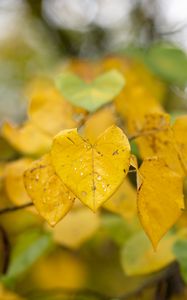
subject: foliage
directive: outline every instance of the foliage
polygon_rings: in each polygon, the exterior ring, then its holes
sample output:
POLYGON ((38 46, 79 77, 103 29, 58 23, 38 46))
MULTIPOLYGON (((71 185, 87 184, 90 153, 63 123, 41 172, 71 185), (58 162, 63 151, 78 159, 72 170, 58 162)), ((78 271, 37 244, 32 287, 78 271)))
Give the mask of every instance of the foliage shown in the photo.
MULTIPOLYGON (((81 60, 72 60, 49 76, 38 76, 27 85, 26 92, 29 99, 27 120, 22 124, 13 124, 8 120, 2 125, 0 145, 2 143, 0 173, 1 217, 2 239, 0 235, 0 249, 2 249, 2 273, 1 280, 4 286, 19 289, 19 282, 23 282, 23 274, 29 274, 31 283, 38 281, 38 288, 43 287, 45 282, 52 288, 64 288, 54 270, 59 267, 62 258, 67 276, 67 287, 75 288, 90 287, 88 274, 97 264, 88 267, 89 257, 99 257, 106 247, 112 258, 111 266, 105 264, 114 271, 114 266, 118 265, 115 285, 119 285, 119 276, 148 276, 164 269, 176 260, 180 263, 182 276, 186 281, 186 257, 185 252, 187 240, 183 231, 187 224, 182 221, 185 216, 185 192, 183 188, 187 173, 187 115, 177 116, 171 125, 169 112, 165 108, 170 83, 184 84, 187 78, 185 71, 181 73, 177 64, 186 63, 186 57, 180 50, 156 45, 148 51, 146 59, 142 54, 141 62, 125 56, 111 56, 92 62, 81 60), (7 206, 14 210, 25 205, 32 206, 23 210, 19 221, 24 229, 23 233, 18 224, 10 224, 11 217, 2 212, 7 206), (4 229, 10 238, 11 254, 7 267, 4 233, 4 229), (60 246, 66 246, 68 253, 58 254, 60 246), (145 63, 161 78, 155 77, 145 65, 145 63), (50 270, 54 277, 50 284, 48 274, 50 270), (30 216, 25 223, 24 214, 30 216)), ((41 299, 39 294, 29 294, 28 299, 41 299)), ((109 293, 114 294, 115 288, 112 284, 109 293)), ((58 292, 51 296, 58 300, 58 292)), ((51 299, 48 293, 42 299, 51 299)), ((99 294, 89 298, 99 299, 99 294)), ((112 282, 110 273, 107 280, 112 282)))

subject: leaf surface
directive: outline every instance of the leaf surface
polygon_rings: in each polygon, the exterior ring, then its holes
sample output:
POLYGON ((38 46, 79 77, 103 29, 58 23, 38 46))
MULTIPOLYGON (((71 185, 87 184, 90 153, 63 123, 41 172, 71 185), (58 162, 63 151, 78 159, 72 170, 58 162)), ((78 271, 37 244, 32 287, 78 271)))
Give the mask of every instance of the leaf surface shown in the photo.
POLYGON ((95 211, 111 196, 123 180, 128 171, 130 158, 130 146, 127 138, 120 128, 119 128, 114 125, 108 128, 103 134, 99 136, 94 145, 90 143, 90 142, 79 135, 76 129, 67 131, 63 131, 57 135, 54 139, 51 152, 52 156, 52 162, 56 172, 65 184, 76 196, 79 199, 86 205, 94 211, 95 211))
POLYGON ((36 208, 42 217, 46 219, 50 225, 54 226, 58 221, 64 217, 66 213, 70 210, 73 204, 75 198, 74 196, 55 173, 54 169, 51 163, 50 155, 46 155, 39 160, 34 162, 33 162, 29 169, 26 170, 24 174, 24 181, 26 189, 28 194, 31 198, 36 208))
POLYGON ((183 184, 183 180, 181 176, 170 169, 164 162, 164 161, 157 158, 151 158, 153 159, 148 159, 143 162, 139 170, 138 176, 139 178, 139 186, 137 199, 138 203, 138 212, 141 223, 146 233, 150 239, 152 243, 154 248, 156 249, 158 243, 168 230, 172 227, 182 214, 182 209, 184 209, 183 184))
POLYGON ((57 86, 61 92, 64 97, 70 102, 75 105, 83 108, 91 112, 95 111, 100 107, 107 103, 112 101, 119 93, 123 87, 125 82, 123 77, 119 72, 115 70, 110 71, 105 73, 99 76, 90 83, 85 82, 79 77, 71 73, 66 73, 59 75, 56 81, 57 86))

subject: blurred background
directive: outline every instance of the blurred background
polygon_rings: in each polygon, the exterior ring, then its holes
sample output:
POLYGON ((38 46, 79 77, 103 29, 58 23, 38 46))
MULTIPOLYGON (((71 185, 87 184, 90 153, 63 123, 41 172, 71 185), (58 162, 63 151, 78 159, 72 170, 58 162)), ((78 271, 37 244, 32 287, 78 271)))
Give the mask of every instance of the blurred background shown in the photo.
MULTIPOLYGON (((96 58, 99 56, 115 52, 133 53, 133 49, 144 48, 155 42, 160 41, 171 42, 186 50, 187 48, 187 0, 114 0, 29 0, 0 0, 0 120, 9 117, 17 121, 24 118, 26 106, 25 96, 23 92, 24 82, 36 74, 46 72, 52 69, 60 60, 70 56, 96 58), (19 104, 19 111, 17 108, 19 104)), ((186 97, 186 92, 181 95, 186 97)))
MULTIPOLYGON (((20 123, 26 119, 28 100, 26 91, 27 85, 33 79, 43 75, 54 76, 55 72, 68 62, 68 58, 78 58, 95 60, 111 54, 118 54, 143 60, 158 77, 156 79, 139 65, 135 66, 129 74, 130 81, 127 91, 134 89, 134 78, 137 74, 137 86, 142 92, 142 98, 157 98, 173 119, 179 114, 187 112, 187 59, 185 54, 187 50, 187 0, 18 0, 0 0, 0 126, 6 118, 20 123), (148 57, 146 51, 152 47, 154 51, 149 52, 149 61, 144 59, 148 57), (171 53, 167 56, 167 45, 171 45, 171 53), (154 45, 166 45, 159 47, 154 49, 154 45)), ((70 242, 76 240, 77 228, 84 231, 85 225, 95 223, 93 233, 98 227, 98 220, 92 222, 89 212, 84 212, 85 219, 80 215, 71 217, 75 222, 70 228, 68 218, 63 229, 67 234, 63 236, 60 228, 57 242, 64 247, 55 247, 53 242, 50 254, 42 256, 45 249, 51 244, 49 237, 37 232, 25 233, 29 227, 43 228, 43 222, 30 211, 25 210, 0 217, 10 239, 18 238, 18 247, 15 252, 19 259, 10 269, 13 275, 22 273, 22 266, 26 265, 25 269, 29 268, 29 273, 16 284, 16 293, 22 291, 26 293, 33 289, 42 289, 58 287, 79 289, 83 288, 95 290, 102 294, 119 295, 137 288, 141 282, 144 286, 144 277, 127 277, 122 269, 115 243, 121 245, 137 228, 131 230, 122 218, 116 215, 103 218, 101 228, 93 238, 87 241, 79 251, 74 246, 69 249, 63 239, 70 238, 70 242), (24 252, 30 247, 30 243, 36 256, 33 260, 29 251, 24 258, 24 252)), ((148 289, 146 298, 134 298, 149 300, 155 287, 148 289)), ((45 298, 30 295, 30 299, 52 299, 47 291, 45 298)), ((143 262, 140 252, 140 266, 149 262, 147 251, 143 262)), ((136 239, 135 246, 129 252, 133 258, 137 256, 133 249, 138 249, 136 239)), ((15 152, 5 155, 5 161, 14 158, 15 152)), ((91 300, 100 299, 99 294, 93 294, 91 300)), ((11 186, 11 194, 14 195, 18 183, 15 188, 11 186)), ((14 175, 22 177, 21 171, 17 170, 14 175)), ((182 226, 187 227, 186 219, 181 221, 182 226)), ((0 264, 3 257, 0 243, 0 264)), ((169 281, 168 285, 174 286, 173 281, 169 281)), ((148 254, 150 245, 147 241, 148 254)), ((176 270, 174 264, 174 273, 178 274, 176 270)), ((20 300, 20 298, 6 298, 11 299, 20 300)), ((186 298, 171 298, 173 300, 186 298)), ((138 148, 132 149, 135 153, 138 148)), ((169 256, 166 251, 165 258, 169 256)), ((0 300, 1 296, 1 284, 0 286, 0 300)), ((164 251, 169 248, 164 246, 164 251)), ((158 300, 166 298, 154 298, 158 300)), ((133 185, 133 194, 135 190, 133 185)))

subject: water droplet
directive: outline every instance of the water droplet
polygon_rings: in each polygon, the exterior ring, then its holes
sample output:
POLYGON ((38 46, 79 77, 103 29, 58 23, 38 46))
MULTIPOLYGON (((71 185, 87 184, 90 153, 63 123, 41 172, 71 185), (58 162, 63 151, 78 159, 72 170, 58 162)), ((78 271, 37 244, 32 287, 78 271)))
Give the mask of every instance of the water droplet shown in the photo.
POLYGON ((102 178, 99 174, 97 177, 97 181, 98 179, 100 181, 102 178))
POLYGON ((39 180, 39 175, 37 173, 35 178, 37 179, 35 180, 39 180))
POLYGON ((85 174, 82 172, 81 171, 80 176, 83 176, 85 174))
POLYGON ((82 191, 81 195, 84 197, 88 194, 84 191, 82 191))

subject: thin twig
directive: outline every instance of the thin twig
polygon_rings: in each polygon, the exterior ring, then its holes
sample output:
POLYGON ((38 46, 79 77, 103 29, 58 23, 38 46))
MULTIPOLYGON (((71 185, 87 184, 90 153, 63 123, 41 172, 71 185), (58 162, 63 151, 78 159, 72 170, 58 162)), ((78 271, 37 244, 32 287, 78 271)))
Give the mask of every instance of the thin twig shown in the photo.
POLYGON ((33 203, 31 202, 29 202, 22 205, 16 206, 7 207, 0 210, 0 215, 4 214, 5 213, 14 212, 18 210, 20 210, 28 207, 33 206, 33 203))
POLYGON ((10 257, 10 245, 6 232, 2 226, 0 226, 0 230, 2 237, 4 252, 4 261, 2 270, 2 274, 5 274, 8 268, 10 257))

